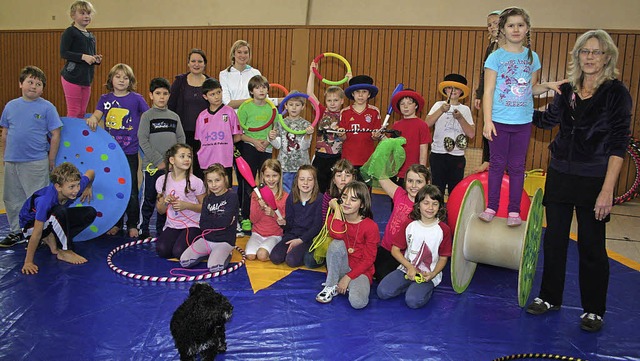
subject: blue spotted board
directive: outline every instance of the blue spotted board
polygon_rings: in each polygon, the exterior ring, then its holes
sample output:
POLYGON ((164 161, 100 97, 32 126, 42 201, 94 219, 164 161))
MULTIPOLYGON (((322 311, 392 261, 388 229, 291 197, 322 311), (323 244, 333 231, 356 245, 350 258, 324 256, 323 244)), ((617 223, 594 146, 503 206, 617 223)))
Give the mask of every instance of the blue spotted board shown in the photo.
POLYGON ((126 209, 131 192, 131 177, 128 163, 125 154, 117 142, 102 128, 98 127, 95 132, 91 131, 84 119, 62 117, 63 125, 60 146, 56 160, 56 165, 66 162, 72 163, 83 173, 90 169, 94 170, 96 175, 93 184, 93 198, 89 204, 85 203, 80 204, 79 197, 71 206, 85 206, 89 205, 95 208, 97 212, 97 217, 91 225, 74 238, 74 242, 86 241, 102 235, 115 225, 126 209))

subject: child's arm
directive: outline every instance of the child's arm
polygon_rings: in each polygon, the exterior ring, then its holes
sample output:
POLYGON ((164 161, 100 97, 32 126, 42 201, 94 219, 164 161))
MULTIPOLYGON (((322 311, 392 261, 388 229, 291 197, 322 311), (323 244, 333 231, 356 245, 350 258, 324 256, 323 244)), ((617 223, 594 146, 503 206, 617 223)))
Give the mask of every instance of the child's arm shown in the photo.
POLYGON ((422 144, 420 145, 419 154, 419 164, 427 166, 428 152, 428 144, 422 144))
POLYGON ((302 138, 300 142, 300 150, 307 150, 311 147, 312 139, 311 135, 315 132, 315 129, 310 125, 305 129, 306 133, 302 138))
POLYGON ((281 143, 281 139, 278 133, 279 133, 278 130, 274 129, 270 130, 268 135, 269 143, 276 149, 280 149, 282 144, 281 143))
POLYGON ((162 194, 158 194, 156 205, 157 212, 160 214, 166 214, 166 213, 168 209, 169 201, 170 197, 168 195, 162 194))
POLYGON ((177 211, 190 210, 194 212, 201 213, 203 201, 205 197, 205 193, 196 196, 197 200, 197 203, 193 203, 176 199, 170 202, 174 210, 177 211))
POLYGON ((82 202, 86 202, 84 201, 90 202, 92 198, 92 185, 95 178, 95 171, 91 169, 90 169, 85 172, 84 176, 86 176, 89 180, 89 182, 83 191, 82 196, 81 194, 80 201, 82 202))
POLYGON ((429 127, 433 127, 437 120, 450 109, 450 104, 443 102, 440 107, 439 107, 432 113, 427 115, 425 119, 426 122, 429 127))
POLYGON ((21 271, 24 274, 34 274, 38 273, 38 266, 34 262, 34 258, 35 252, 38 248, 43 231, 44 226, 44 222, 36 220, 35 219, 32 233, 28 243, 24 264, 21 271))
POLYGON ((492 136, 497 136, 497 132, 492 120, 492 114, 493 98, 495 90, 497 77, 497 72, 494 70, 489 68, 485 68, 485 81, 483 98, 482 103, 484 120, 483 135, 486 138, 490 141, 492 141, 492 136))
POLYGON ((49 162, 49 169, 51 172, 55 166, 55 162, 59 148, 61 136, 61 128, 58 128, 51 131, 50 147, 48 156, 49 162))
MULTIPOLYGON (((465 117, 461 112, 456 109, 453 113, 453 117, 457 120, 466 136, 470 138, 471 140, 475 135, 475 130, 474 126, 469 123, 465 118, 465 117)), ((469 111, 469 116, 471 116, 470 113, 469 111)))
POLYGON ((103 112, 99 110, 95 110, 93 114, 88 118, 86 119, 86 123, 90 128, 92 131, 96 131, 98 125, 104 114, 103 112))
POLYGON ((308 80, 306 92, 309 97, 315 99, 319 104, 319 101, 314 92, 315 80, 316 79, 315 74, 313 71, 314 68, 317 68, 317 65, 313 60, 310 65, 309 75, 308 80))
POLYGON ((399 187, 399 186, 389 179, 379 179, 378 182, 379 182, 381 187, 389 197, 393 198, 396 191, 399 187))

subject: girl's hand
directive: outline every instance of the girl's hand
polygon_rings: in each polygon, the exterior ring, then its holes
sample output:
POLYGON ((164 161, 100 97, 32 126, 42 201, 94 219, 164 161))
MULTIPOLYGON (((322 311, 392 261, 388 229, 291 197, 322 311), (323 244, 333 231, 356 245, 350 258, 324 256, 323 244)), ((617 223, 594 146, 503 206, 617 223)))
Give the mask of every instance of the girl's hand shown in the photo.
POLYGON ((84 61, 88 64, 91 65, 97 62, 96 57, 91 55, 85 54, 83 54, 81 58, 84 61))
POLYGON ((336 198, 332 198, 329 202, 328 206, 333 210, 336 212, 340 205, 339 206, 338 199, 336 198))
POLYGON ((87 117, 86 121, 87 127, 88 125, 90 129, 95 132, 97 128, 99 121, 99 120, 92 115, 88 119, 87 117))
POLYGON ((279 226, 285 226, 286 224, 286 219, 282 218, 278 218, 276 221, 279 226))
POLYGON ((423 275, 424 279, 424 282, 428 282, 432 280, 437 274, 434 272, 419 272, 423 275))
POLYGON ((288 244, 289 246, 287 250, 287 253, 291 252, 295 247, 303 243, 303 242, 300 238, 296 238, 286 242, 287 246, 288 244))
POLYGON ((306 128, 306 134, 309 135, 314 133, 314 128, 311 126, 310 126, 306 128))
POLYGON ((337 289, 338 293, 343 294, 343 296, 347 292, 349 284, 351 280, 351 279, 349 276, 345 275, 340 280, 337 285, 337 289))
POLYGON ((495 127, 492 121, 488 120, 485 119, 484 124, 483 131, 483 135, 487 140, 491 141, 493 140, 492 138, 493 136, 497 136, 497 132, 495 127))
POLYGON ((412 266, 413 267, 408 268, 407 271, 407 277, 410 281, 414 281, 415 279, 415 277, 418 272, 416 268, 412 266))
POLYGON ((310 72, 313 72, 313 69, 317 68, 317 63, 314 62, 316 61, 312 61, 310 64, 310 72))
POLYGON ((104 55, 95 55, 94 58, 95 58, 95 62, 96 64, 100 64, 102 62, 103 56, 104 55))
POLYGON ((277 133, 275 129, 274 131, 273 128, 268 134, 269 140, 275 140, 276 136, 277 138, 277 133))

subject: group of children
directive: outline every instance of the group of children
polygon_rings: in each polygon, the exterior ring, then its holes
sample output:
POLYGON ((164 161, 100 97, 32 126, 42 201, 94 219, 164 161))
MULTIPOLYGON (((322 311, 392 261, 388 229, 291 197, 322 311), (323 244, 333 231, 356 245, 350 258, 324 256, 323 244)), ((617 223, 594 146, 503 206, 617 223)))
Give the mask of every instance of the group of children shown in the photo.
MULTIPOLYGON (((125 64, 116 64, 109 73, 106 86, 110 92, 101 97, 94 112, 85 122, 94 131, 101 121, 126 154, 132 177, 132 190, 126 212, 108 234, 118 234, 126 225, 128 237, 150 237, 150 217, 157 209, 157 254, 164 258, 179 258, 183 267, 191 267, 204 257, 208 257, 208 269, 214 272, 228 266, 240 216, 254 225, 245 250, 249 259, 313 268, 321 265, 309 250, 329 211, 327 229, 333 239, 326 254, 327 281, 317 300, 324 303, 349 290, 349 300, 354 309, 366 306, 372 279, 379 279, 378 296, 384 299, 406 292, 406 304, 414 308, 423 306, 442 277, 441 272, 451 254, 451 231, 443 222, 445 189, 452 190, 464 175, 464 150, 475 132, 471 110, 459 101, 471 94, 464 76, 449 73, 437 88, 446 99, 435 103, 423 120, 418 115, 425 105, 421 94, 408 88, 392 96, 392 108, 403 117, 390 126, 404 138, 406 159, 395 179, 378 179, 382 188, 393 200, 393 210, 381 242, 377 224, 372 220, 370 187, 363 183, 359 170, 373 153, 377 142, 386 138, 378 108, 367 103, 379 93, 371 77, 364 75, 351 77, 345 90, 334 85, 326 90, 317 130, 302 116, 307 96, 293 91, 284 105, 288 116, 274 122, 273 104, 268 98, 269 83, 263 75, 252 76, 248 84, 250 98, 236 110, 224 104, 220 81, 208 77, 202 85, 202 96, 210 105, 197 118, 195 136, 202 143, 199 150, 187 145, 179 116, 167 108, 171 85, 163 77, 150 81, 151 109, 135 90, 136 80, 132 68, 125 64), (271 190, 277 202, 274 210, 248 187, 237 196, 230 188, 236 146, 251 169, 256 183, 271 190), (142 205, 138 204, 138 150, 142 150, 142 205), (204 180, 193 175, 194 152, 197 153, 204 180), (315 132, 315 153, 312 164, 309 152, 315 132), (342 110, 345 97, 354 102, 342 110), (278 149, 277 159, 272 158, 272 149, 278 149)), ((41 238, 60 259, 76 264, 87 260, 72 252, 72 240, 80 225, 88 226, 95 216, 95 210, 77 218, 78 225, 68 222, 60 229, 55 225, 62 217, 73 218, 67 206, 78 196, 91 197, 92 170, 83 176, 68 162, 53 169, 62 125, 53 105, 40 97, 47 80, 43 72, 34 67, 26 67, 20 75, 21 98, 8 103, 2 115, 3 139, 6 143, 5 200, 12 232, 5 247, 30 236, 23 272, 29 274, 38 272, 32 257, 41 238), (17 141, 27 133, 34 142, 17 141), (23 181, 24 172, 37 175, 23 181), (52 185, 45 185, 50 169, 52 185)), ((500 14, 499 29, 504 38, 503 46, 487 57, 483 101, 485 118, 483 134, 490 142, 489 205, 479 218, 490 222, 497 211, 500 183, 505 167, 511 176, 508 226, 520 225, 519 206, 527 144, 529 140, 533 95, 556 88, 558 83, 537 84, 540 65, 536 54, 529 49, 529 17, 523 9, 510 8, 500 14)), ((73 27, 86 32, 92 8, 72 8, 73 27)), ((308 97, 314 97, 315 79, 312 62, 307 89, 308 97)), ((91 55, 91 59, 80 58, 89 65, 101 62, 101 56, 91 55)), ((66 65, 63 75, 74 69, 66 65)))

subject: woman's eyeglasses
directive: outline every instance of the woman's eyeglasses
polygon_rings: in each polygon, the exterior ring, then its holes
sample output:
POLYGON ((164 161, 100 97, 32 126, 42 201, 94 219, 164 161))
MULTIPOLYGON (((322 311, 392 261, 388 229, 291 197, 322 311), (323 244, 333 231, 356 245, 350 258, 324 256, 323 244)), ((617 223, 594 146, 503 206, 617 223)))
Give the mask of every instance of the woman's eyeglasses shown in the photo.
POLYGON ((605 52, 601 50, 597 49, 592 50, 588 49, 581 49, 577 52, 581 55, 584 56, 592 55, 596 57, 598 57, 604 54, 605 54, 605 52))

